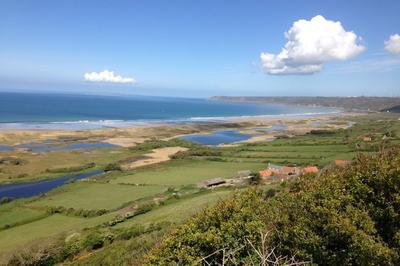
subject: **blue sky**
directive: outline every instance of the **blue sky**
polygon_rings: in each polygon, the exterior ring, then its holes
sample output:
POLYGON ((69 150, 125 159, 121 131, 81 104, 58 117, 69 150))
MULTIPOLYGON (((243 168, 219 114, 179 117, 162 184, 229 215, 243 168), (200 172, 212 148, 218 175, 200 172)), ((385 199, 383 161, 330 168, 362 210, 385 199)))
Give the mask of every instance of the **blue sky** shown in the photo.
MULTIPOLYGON (((154 1, 150 0, 136 1, 38 1, 4 0, 0 3, 0 90, 5 91, 53 92, 114 95, 127 94, 198 97, 206 97, 214 95, 341 95, 345 96, 366 95, 400 96, 400 54, 384 50, 384 43, 391 35, 400 34, 400 1, 189 1, 154 1), (282 61, 278 55, 288 41, 284 33, 295 27, 293 23, 302 19, 309 22, 317 15, 323 16, 328 25, 340 21, 344 32, 353 32, 357 38, 355 46, 340 61, 328 50, 336 46, 323 47, 322 53, 306 59, 307 63, 297 55, 290 56, 282 61), (116 75, 127 78, 126 83, 116 82, 87 81, 84 77, 85 73, 99 73, 105 70, 114 71, 113 81, 116 75), (312 64, 317 66, 317 72, 298 73, 298 64, 305 64, 306 69, 312 64), (265 63, 260 57, 262 52, 278 56, 265 63), (292 68, 295 63, 295 73, 283 70, 282 66, 292 68), (270 74, 274 70, 282 71, 283 74, 270 74)), ((303 30, 299 25, 299 33, 303 30)))

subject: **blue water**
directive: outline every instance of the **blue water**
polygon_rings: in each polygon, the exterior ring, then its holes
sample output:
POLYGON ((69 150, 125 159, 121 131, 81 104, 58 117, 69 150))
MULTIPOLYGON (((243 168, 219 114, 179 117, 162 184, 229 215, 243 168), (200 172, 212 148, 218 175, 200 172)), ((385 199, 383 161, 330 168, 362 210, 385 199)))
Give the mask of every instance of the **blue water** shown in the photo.
POLYGON ((10 151, 14 150, 14 147, 7 145, 0 145, 0 151, 10 151))
POLYGON ((49 143, 30 143, 18 145, 17 147, 22 148, 26 148, 34 152, 38 152, 59 151, 65 151, 81 149, 87 149, 108 148, 117 147, 117 146, 109 143, 103 142, 77 142, 72 144, 64 145, 53 145, 49 143))
POLYGON ((252 128, 255 129, 256 131, 263 132, 267 132, 269 133, 274 132, 278 132, 286 130, 288 127, 287 125, 281 124, 275 124, 270 127, 268 128, 252 128))
POLYGON ((182 139, 193 142, 206 145, 214 145, 227 144, 236 142, 246 140, 252 137, 254 135, 246 134, 242 134, 239 132, 235 130, 223 130, 219 131, 216 131, 209 134, 197 134, 179 137, 182 139))
POLYGON ((79 95, 44 94, 6 93, 2 92, 0 96, 0 129, 17 128, 25 129, 30 128, 48 129, 56 128, 83 129, 105 127, 119 127, 129 124, 155 122, 209 121, 222 120, 233 117, 272 115, 290 115, 313 114, 336 112, 337 110, 331 108, 317 107, 307 107, 270 104, 232 103, 227 102, 198 99, 132 96, 119 97, 107 96, 79 95))
POLYGON ((41 181, 25 183, 4 185, 0 185, 0 198, 5 197, 21 198, 26 197, 31 197, 39 195, 47 192, 66 183, 70 180, 74 179, 77 180, 86 178, 101 174, 104 171, 100 170, 90 172, 73 176, 70 175, 61 177, 46 181, 41 181))

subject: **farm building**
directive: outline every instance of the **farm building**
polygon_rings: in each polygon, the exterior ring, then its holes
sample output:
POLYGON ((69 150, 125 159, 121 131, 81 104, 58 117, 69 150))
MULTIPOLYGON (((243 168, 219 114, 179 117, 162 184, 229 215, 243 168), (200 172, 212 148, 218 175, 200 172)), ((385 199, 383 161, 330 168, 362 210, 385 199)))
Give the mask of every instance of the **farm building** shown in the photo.
POLYGON ((281 166, 269 164, 267 168, 263 170, 259 171, 260 177, 266 180, 271 181, 282 181, 290 179, 294 177, 296 177, 303 173, 318 173, 319 169, 315 166, 308 166, 303 168, 299 167, 287 166, 281 166))
POLYGON ((281 174, 289 176, 294 176, 300 174, 300 172, 301 172, 299 167, 293 167, 287 166, 283 166, 280 171, 280 175, 281 174))
POLYGON ((204 181, 204 183, 203 183, 205 187, 211 187, 219 185, 224 184, 226 183, 225 179, 218 177, 219 178, 215 178, 204 181))
POLYGON ((278 177, 279 180, 285 180, 289 178, 287 177, 293 177, 299 175, 301 172, 299 167, 281 166, 272 164, 268 164, 268 168, 267 168, 263 170, 259 171, 261 178, 268 179, 272 181, 271 179, 274 179, 271 177, 278 177))
POLYGON ((236 177, 237 178, 245 178, 250 176, 251 175, 251 171, 249 170, 241 170, 243 171, 238 171, 236 177))
POLYGON ((268 169, 274 172, 280 171, 282 168, 282 166, 274 164, 268 163, 268 165, 267 169, 268 169))
POLYGON ((269 177, 273 175, 273 171, 269 169, 266 169, 259 171, 260 177, 263 178, 269 177))
POLYGON ((304 167, 302 170, 302 173, 306 174, 309 173, 318 173, 319 171, 319 169, 315 166, 306 166, 308 167, 304 167))
POLYGON ((338 159, 334 161, 334 164, 337 166, 344 166, 348 164, 350 162, 347 160, 342 160, 338 159))

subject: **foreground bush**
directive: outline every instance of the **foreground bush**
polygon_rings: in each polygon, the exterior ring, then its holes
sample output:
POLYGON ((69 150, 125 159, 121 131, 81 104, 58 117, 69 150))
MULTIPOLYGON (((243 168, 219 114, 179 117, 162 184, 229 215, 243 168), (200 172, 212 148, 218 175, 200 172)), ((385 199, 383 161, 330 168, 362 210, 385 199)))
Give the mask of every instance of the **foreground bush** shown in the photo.
MULTIPOLYGON (((261 245, 264 250, 270 250, 278 258, 296 258, 293 261, 324 265, 400 265, 400 151, 386 151, 374 156, 359 156, 357 160, 346 168, 333 169, 319 176, 303 176, 274 196, 266 195, 260 191, 251 190, 201 213, 167 237, 163 242, 148 255, 146 263, 152 265, 171 265, 204 264, 205 260, 212 265, 221 264, 224 258, 226 265, 253 263, 262 264, 262 259, 256 251, 261 245), (264 231, 265 238, 259 236, 264 231)), ((277 264, 284 264, 288 261, 281 261, 277 264)), ((277 265, 270 262, 264 265, 277 265)))
MULTIPOLYGON (((185 265, 189 265, 200 262, 203 258, 213 253, 218 250, 229 247, 232 250, 239 249, 235 256, 243 260, 247 255, 247 251, 240 248, 249 240, 253 241, 258 237, 258 233, 264 226, 262 215, 262 206, 264 201, 260 191, 251 190, 253 191, 243 194, 234 196, 232 199, 218 203, 214 208, 207 209, 196 216, 165 239, 161 246, 148 256, 148 264, 161 265, 180 264, 185 265)), ((218 252, 213 259, 221 263, 223 254, 218 252)))

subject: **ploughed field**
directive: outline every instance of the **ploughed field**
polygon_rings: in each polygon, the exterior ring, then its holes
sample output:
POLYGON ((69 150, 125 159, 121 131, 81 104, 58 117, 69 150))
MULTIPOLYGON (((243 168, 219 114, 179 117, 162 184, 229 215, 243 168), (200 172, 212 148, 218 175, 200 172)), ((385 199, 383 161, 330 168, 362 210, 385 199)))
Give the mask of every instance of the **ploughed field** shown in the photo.
MULTIPOLYGON (((35 174, 50 169, 61 169, 96 162, 92 168, 103 169, 110 164, 112 171, 102 175, 69 183, 43 195, 27 199, 19 199, 0 205, 0 264, 5 263, 13 254, 30 247, 49 242, 58 237, 67 237, 75 233, 88 234, 94 229, 109 232, 117 236, 121 232, 140 226, 147 228, 142 233, 119 239, 105 245, 103 249, 89 252, 91 256, 76 259, 76 263, 91 263, 112 251, 119 250, 127 244, 132 250, 138 239, 151 246, 161 237, 165 230, 169 230, 203 208, 229 196, 236 190, 242 189, 247 185, 209 189, 199 188, 198 183, 215 177, 230 178, 242 170, 258 171, 265 168, 268 162, 285 165, 316 165, 320 168, 328 166, 334 159, 351 160, 360 152, 377 152, 381 145, 400 145, 400 121, 396 115, 376 114, 350 118, 355 124, 350 128, 330 131, 318 130, 299 136, 288 136, 282 131, 275 141, 242 144, 237 146, 221 147, 208 147, 179 140, 162 141, 158 140, 151 140, 132 148, 115 147, 102 149, 71 151, 58 151, 36 154, 28 152, 12 153, 15 158, 35 162, 29 166, 35 174), (130 170, 118 171, 118 166, 142 157, 161 147, 178 147, 188 148, 171 156, 171 160, 130 170)), ((27 165, 22 164, 11 166, 25 173, 27 165)), ((136 253, 121 256, 130 262, 134 261, 131 256, 141 256, 136 253)), ((12 156, 6 151, 1 154, 2 158, 12 156)), ((3 171, 7 171, 10 166, 6 164, 3 171)), ((264 185, 268 188, 276 185, 264 185)))

